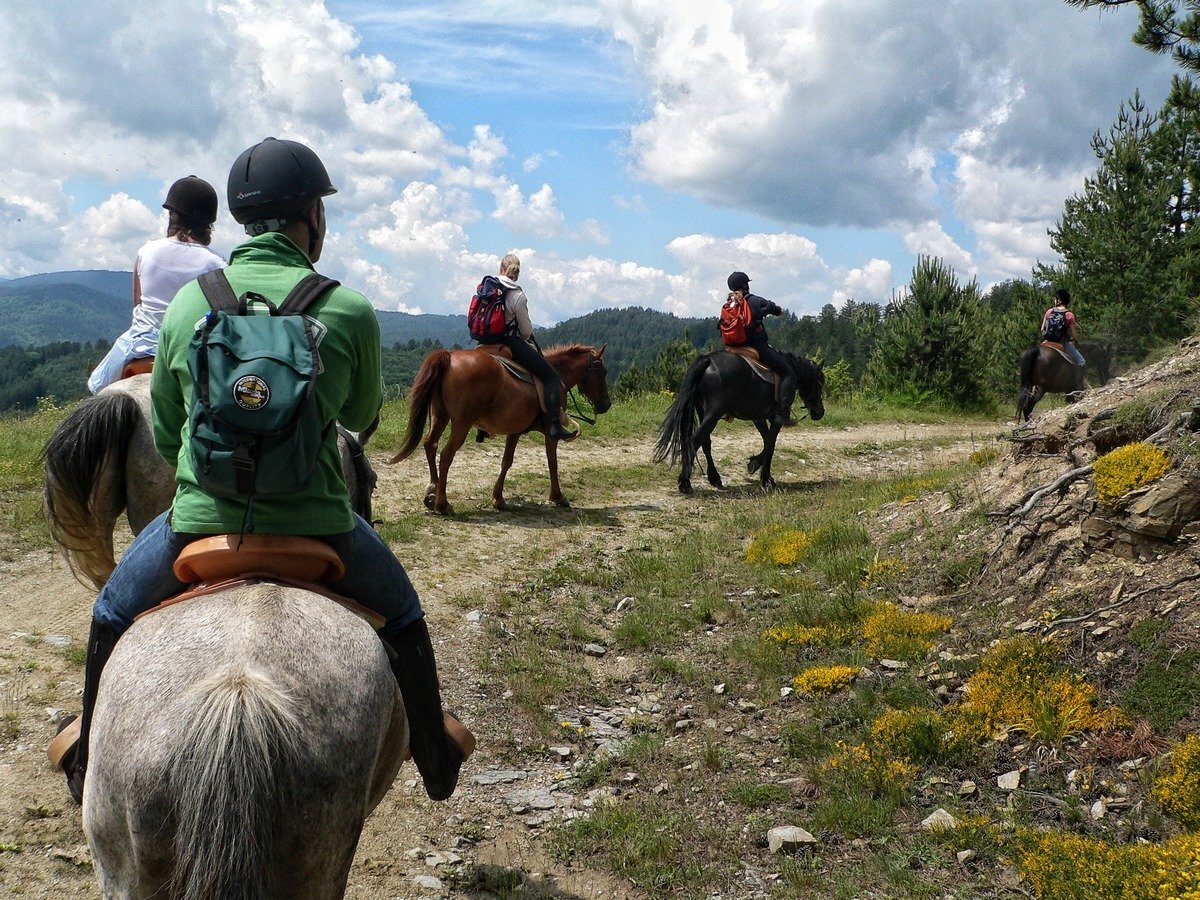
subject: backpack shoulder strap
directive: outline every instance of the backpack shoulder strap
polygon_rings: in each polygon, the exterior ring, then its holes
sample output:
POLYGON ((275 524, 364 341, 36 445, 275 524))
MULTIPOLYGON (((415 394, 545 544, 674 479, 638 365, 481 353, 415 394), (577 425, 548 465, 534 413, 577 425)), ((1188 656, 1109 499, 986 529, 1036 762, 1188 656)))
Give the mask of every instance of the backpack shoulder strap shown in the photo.
POLYGON ((198 279, 199 285, 211 309, 215 311, 223 311, 229 314, 238 314, 240 305, 239 301, 222 269, 216 269, 201 275, 198 279))
POLYGON ((308 307, 328 291, 339 285, 339 281, 317 273, 313 272, 300 281, 289 293, 279 306, 279 315, 302 315, 308 307))

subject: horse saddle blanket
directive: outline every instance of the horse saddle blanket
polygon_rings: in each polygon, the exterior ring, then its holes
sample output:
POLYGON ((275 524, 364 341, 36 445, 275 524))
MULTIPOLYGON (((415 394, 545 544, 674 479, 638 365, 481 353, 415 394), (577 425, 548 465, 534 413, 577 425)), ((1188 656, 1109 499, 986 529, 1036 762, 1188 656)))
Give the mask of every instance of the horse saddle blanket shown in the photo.
POLYGON ((1075 365, 1074 360, 1065 351, 1063 343, 1046 340, 1043 340, 1040 345, 1054 350, 1065 360, 1073 366, 1075 365))
POLYGON ((727 347, 726 351, 739 356, 746 361, 753 373, 774 386, 778 395, 779 375, 761 362, 757 351, 749 347, 727 347))
POLYGON ((385 618, 349 598, 339 595, 317 581, 339 580, 345 573, 344 564, 330 545, 317 539, 290 535, 245 534, 241 535, 216 535, 198 540, 186 546, 174 564, 174 573, 179 580, 191 584, 188 589, 167 599, 136 617, 140 618, 172 605, 238 585, 259 582, 271 582, 300 588, 323 596, 345 607, 379 630, 386 622, 385 618))
POLYGON ((529 384, 536 384, 536 379, 527 369, 513 361, 511 357, 511 352, 506 346, 499 344, 480 344, 476 349, 494 357, 499 364, 515 379, 521 382, 529 384))

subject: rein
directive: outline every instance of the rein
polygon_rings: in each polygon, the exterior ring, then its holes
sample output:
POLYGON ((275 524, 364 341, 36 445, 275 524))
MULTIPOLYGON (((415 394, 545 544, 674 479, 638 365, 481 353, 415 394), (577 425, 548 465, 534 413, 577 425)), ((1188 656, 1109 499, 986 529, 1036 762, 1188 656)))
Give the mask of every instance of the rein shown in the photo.
POLYGON ((572 387, 568 393, 568 396, 575 411, 572 417, 580 420, 590 425, 596 424, 596 419, 588 416, 583 413, 579 404, 576 388, 572 387))

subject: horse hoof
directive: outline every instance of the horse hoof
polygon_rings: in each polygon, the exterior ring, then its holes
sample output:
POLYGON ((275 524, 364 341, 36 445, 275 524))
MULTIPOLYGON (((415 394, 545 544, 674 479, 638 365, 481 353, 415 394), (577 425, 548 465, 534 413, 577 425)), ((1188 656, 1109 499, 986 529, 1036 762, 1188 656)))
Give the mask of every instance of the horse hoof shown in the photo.
POLYGON ((679 490, 681 494, 689 495, 693 493, 693 489, 690 483, 680 482, 679 485, 679 490))
POLYGON ((555 505, 561 508, 570 508, 571 504, 568 499, 562 498, 553 501, 555 505))
POLYGON ((710 478, 708 483, 713 487, 720 490, 724 488, 723 480, 718 476, 716 479, 710 478))
POLYGON ((423 504, 426 509, 431 510, 434 508, 434 499, 432 495, 426 495, 423 499, 423 504))
POLYGON ((758 456, 749 458, 747 465, 747 470, 748 474, 753 474, 759 470, 762 464, 760 459, 758 456))
POLYGON ((771 477, 766 477, 768 478, 763 479, 761 483, 764 490, 771 490, 775 488, 776 484, 775 480, 771 477))
POLYGON ((506 502, 502 499, 493 499, 492 507, 496 510, 500 511, 504 511, 508 508, 506 502))
POLYGON ((433 508, 434 512, 439 515, 446 516, 453 514, 453 508, 448 502, 440 507, 435 505, 433 508))

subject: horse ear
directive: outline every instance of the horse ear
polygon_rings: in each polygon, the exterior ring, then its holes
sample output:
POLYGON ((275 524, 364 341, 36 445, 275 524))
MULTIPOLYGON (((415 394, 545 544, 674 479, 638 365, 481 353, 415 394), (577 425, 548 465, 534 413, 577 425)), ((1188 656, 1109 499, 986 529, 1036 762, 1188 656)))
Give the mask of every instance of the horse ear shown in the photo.
POLYGON ((596 353, 597 360, 598 359, 602 358, 606 348, 608 342, 605 342, 599 349, 596 353))

